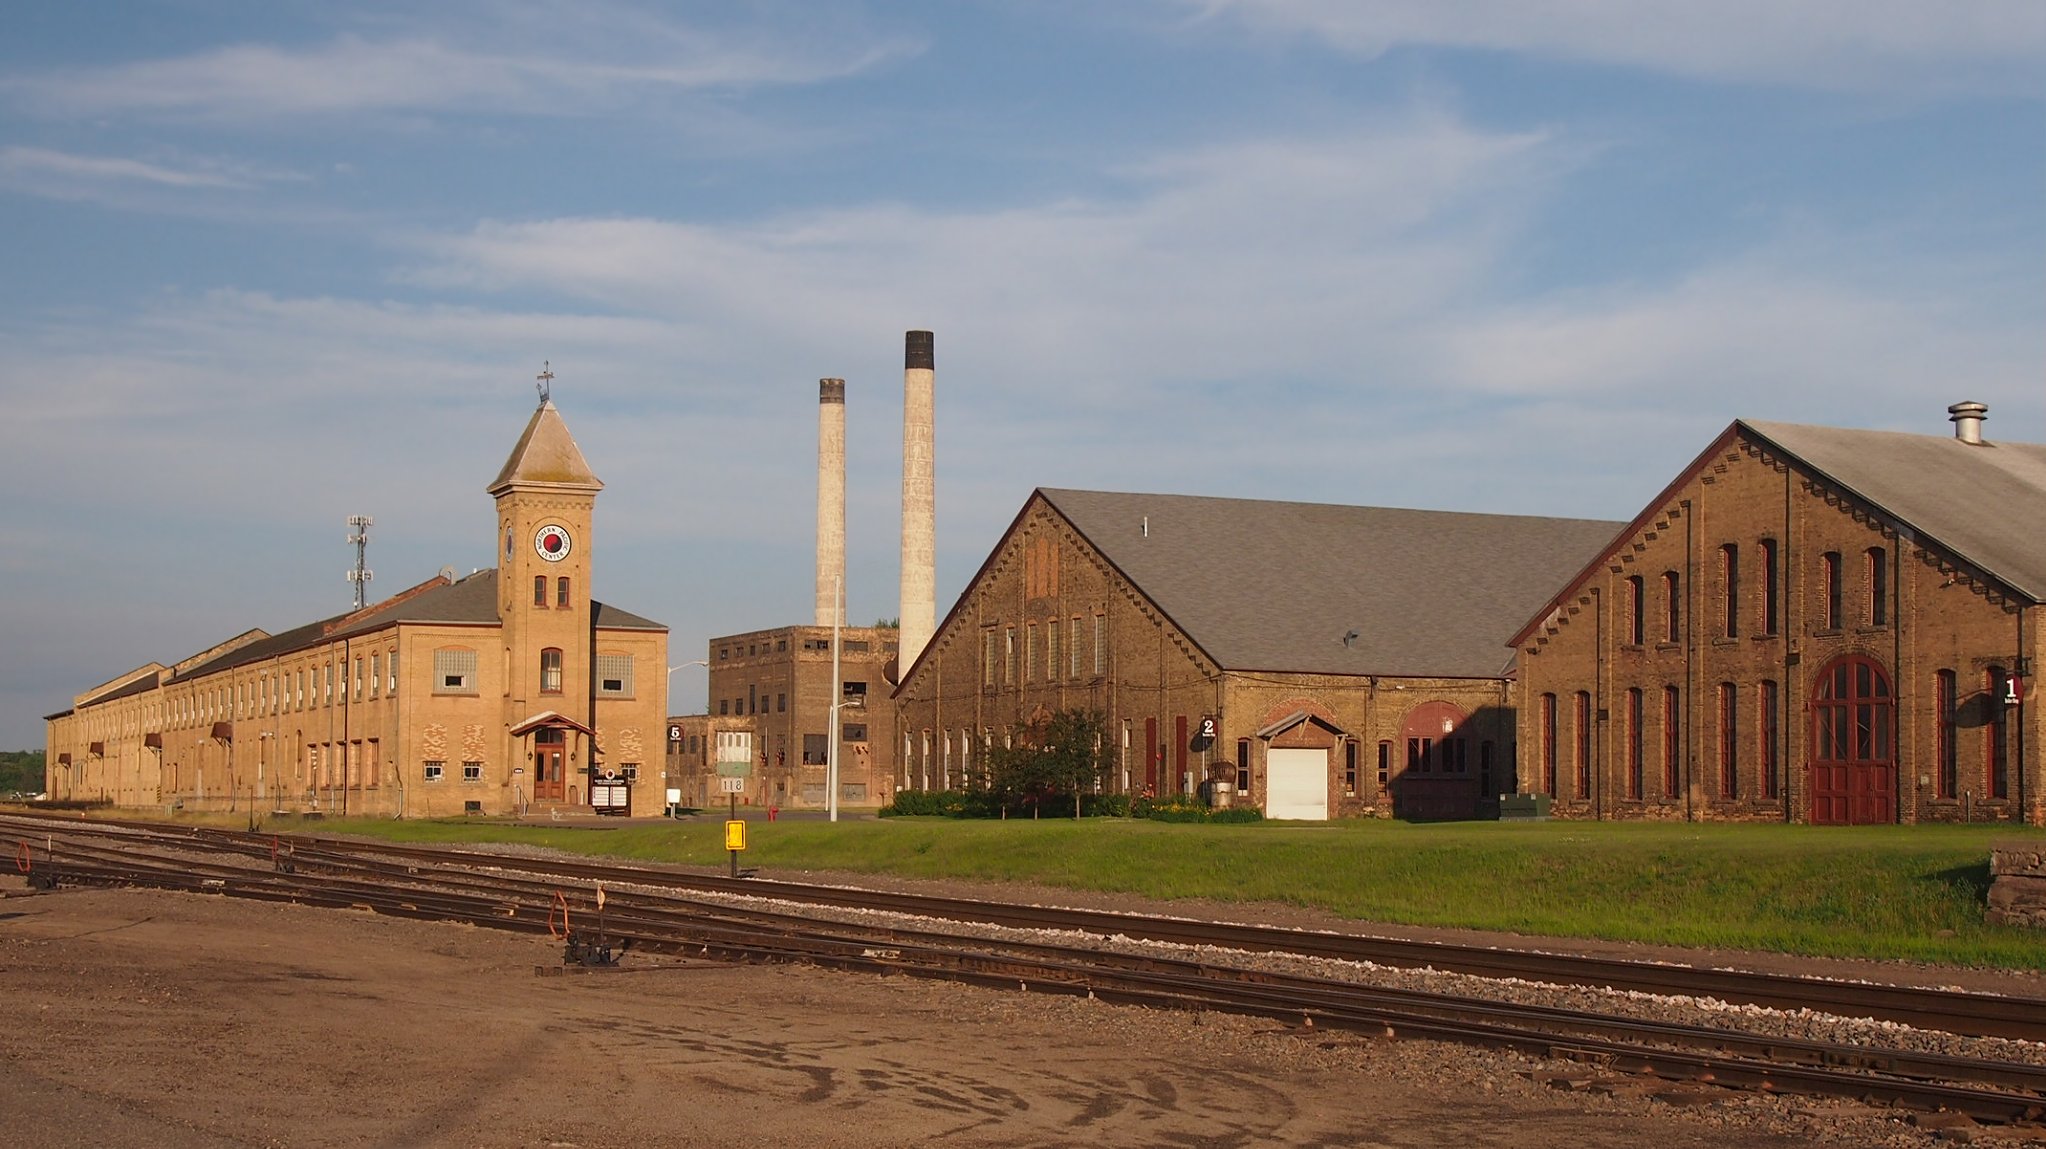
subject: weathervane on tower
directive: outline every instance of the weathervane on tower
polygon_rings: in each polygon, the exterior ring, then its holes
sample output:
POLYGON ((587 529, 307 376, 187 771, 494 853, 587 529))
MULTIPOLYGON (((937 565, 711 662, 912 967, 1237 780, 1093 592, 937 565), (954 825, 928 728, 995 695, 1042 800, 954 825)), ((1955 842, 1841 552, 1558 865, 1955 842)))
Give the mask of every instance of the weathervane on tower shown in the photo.
POLYGON ((543 405, 551 401, 551 382, 554 377, 551 371, 551 362, 543 360, 543 371, 536 377, 539 396, 543 405))

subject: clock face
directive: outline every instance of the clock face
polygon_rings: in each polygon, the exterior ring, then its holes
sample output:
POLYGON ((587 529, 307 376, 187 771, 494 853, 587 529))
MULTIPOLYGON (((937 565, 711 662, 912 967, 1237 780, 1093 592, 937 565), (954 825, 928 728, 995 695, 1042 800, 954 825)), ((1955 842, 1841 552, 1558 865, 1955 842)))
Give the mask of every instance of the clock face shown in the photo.
POLYGON ((540 527, 535 536, 534 542, 536 553, 544 560, 550 562, 558 562, 566 558, 572 550, 572 537, 564 527, 553 524, 540 527))

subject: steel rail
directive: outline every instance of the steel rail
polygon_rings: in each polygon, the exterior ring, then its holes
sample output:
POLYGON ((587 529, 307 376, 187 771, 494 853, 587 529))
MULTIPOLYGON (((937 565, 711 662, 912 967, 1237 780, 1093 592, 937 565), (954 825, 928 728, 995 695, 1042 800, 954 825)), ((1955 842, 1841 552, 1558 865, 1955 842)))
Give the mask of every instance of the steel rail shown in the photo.
MULTIPOLYGON (((276 838, 303 848, 444 864, 453 857, 472 865, 590 881, 774 899, 796 903, 864 909, 1028 929, 1065 930, 1153 941, 1295 955, 1671 996, 1708 997, 1722 1002, 1868 1018, 1958 1034, 2046 1041, 2046 998, 1987 994, 1547 953, 1531 949, 1508 949, 1164 917, 975 901, 766 880, 726 878, 623 863, 595 863, 494 852, 470 847, 415 847, 310 834, 275 835, 113 822, 131 831, 231 844, 276 838)), ((29 820, 79 825, 83 820, 40 815, 29 820)))
MULTIPOLYGON (((1145 1003, 1213 1008, 1408 1037, 1422 1036, 1581 1059, 1660 1076, 1841 1096, 1877 1096, 1911 1107, 1956 1109, 1982 1120, 2004 1122, 2036 1119, 2043 1108, 2038 1093, 2012 1094, 1877 1075, 1654 1048, 1479 1019, 1485 1014, 1509 1014, 1508 1008, 1492 1005, 1439 1017, 1366 1006, 1348 996, 1360 987, 1292 977, 1246 979, 1243 971, 1229 970, 1220 980, 1202 963, 1132 959, 1147 969, 1106 969, 1096 953, 1077 963, 985 951, 896 946, 876 948, 871 937, 783 936, 763 944, 756 936, 722 927, 676 938, 673 920, 647 919, 635 908, 623 907, 611 931, 672 953, 678 946, 745 960, 803 960, 845 968, 877 969, 1145 1003)), ((206 866, 205 871, 230 871, 226 880, 149 858, 151 864, 134 868, 137 880, 206 892, 359 907, 411 917, 456 919, 529 931, 539 927, 529 919, 516 925, 502 914, 505 898, 447 894, 445 901, 417 888, 364 890, 360 881, 341 881, 323 894, 298 874, 266 874, 245 868, 206 866)), ((72 860, 74 870, 98 869, 104 862, 72 860)), ((1723 1043, 1732 1036, 1713 1029, 1707 1039, 1723 1043)), ((1571 1011, 1543 1010, 1553 1022, 1571 1011)), ((416 881, 415 868, 394 876, 416 881)), ((1032 951, 1057 948, 1026 943, 1032 951)))

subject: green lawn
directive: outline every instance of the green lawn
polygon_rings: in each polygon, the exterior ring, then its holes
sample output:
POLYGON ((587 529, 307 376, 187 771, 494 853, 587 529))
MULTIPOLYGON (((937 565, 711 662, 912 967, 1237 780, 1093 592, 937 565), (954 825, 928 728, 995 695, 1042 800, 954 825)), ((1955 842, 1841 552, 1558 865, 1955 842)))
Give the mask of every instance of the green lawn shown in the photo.
MULTIPOLYGON (((1983 924, 1990 843, 2003 838, 2046 838, 2042 831, 1988 826, 1859 827, 1661 825, 1657 824, 1348 822, 1319 825, 1199 826, 1113 819, 977 822, 916 818, 873 821, 751 823, 744 864, 772 877, 828 870, 1016 881, 1150 896, 1292 903, 1365 920, 1837 956, 1891 958, 2046 970, 2046 933, 1983 924)), ((512 826, 471 822, 328 822, 307 828, 409 841, 523 841, 584 853, 712 866, 727 864, 719 821, 592 828, 512 826)))

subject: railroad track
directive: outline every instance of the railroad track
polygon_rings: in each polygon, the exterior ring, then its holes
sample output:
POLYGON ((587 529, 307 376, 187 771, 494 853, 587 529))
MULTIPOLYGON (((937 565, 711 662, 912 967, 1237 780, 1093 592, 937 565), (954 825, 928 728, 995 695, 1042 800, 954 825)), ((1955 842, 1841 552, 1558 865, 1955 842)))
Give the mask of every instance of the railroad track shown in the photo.
POLYGON ((0 815, 0 835, 14 836, 17 860, 66 884, 141 885, 550 933, 564 942, 565 961, 610 967, 625 950, 736 961, 797 961, 851 971, 911 975, 1173 1009, 1209 1009, 1394 1038, 1443 1040, 1579 1061, 1603 1069, 1762 1090, 1873 1100, 1919 1110, 1952 1110, 1989 1123, 2032 1123, 2046 1116, 2046 1067, 1820 1042, 1375 986, 1155 954, 1129 955, 1069 941, 961 936, 947 921, 1128 937, 1263 953, 1279 953, 1694 996, 1889 1018, 1953 1032, 2046 1039, 2046 1001, 1673 967, 1039 907, 991 904, 729 878, 466 849, 428 849, 333 838, 0 815), (826 921, 794 910, 728 904, 732 896, 914 915, 916 924, 826 921), (1731 991, 1702 991, 1694 977, 1731 991))

